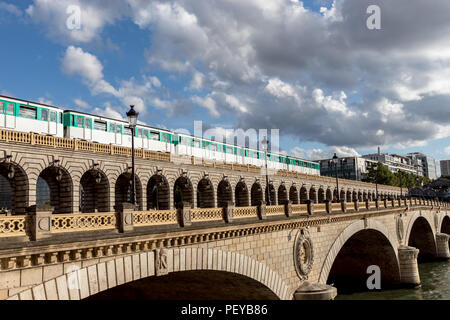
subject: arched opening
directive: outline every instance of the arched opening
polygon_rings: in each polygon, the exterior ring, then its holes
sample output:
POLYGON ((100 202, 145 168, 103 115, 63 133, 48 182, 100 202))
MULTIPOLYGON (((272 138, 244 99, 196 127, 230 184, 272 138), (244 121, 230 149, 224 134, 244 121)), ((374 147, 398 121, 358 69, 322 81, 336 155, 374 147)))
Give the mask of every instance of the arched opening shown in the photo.
POLYGON ((348 202, 352 202, 352 192, 349 190, 348 189, 346 196, 346 201, 348 202))
POLYGON ((190 180, 187 176, 181 176, 175 181, 174 188, 174 207, 178 207, 180 203, 184 202, 185 203, 189 203, 191 204, 191 208, 194 208, 194 197, 193 186, 190 180))
POLYGON ((200 208, 212 208, 215 206, 214 197, 214 188, 212 183, 209 178, 202 178, 199 182, 197 186, 197 192, 198 196, 197 207, 200 208))
POLYGON ((352 201, 358 201, 358 195, 356 191, 353 191, 352 196, 352 201))
POLYGON ((363 201, 369 200, 368 199, 368 197, 366 192, 364 190, 363 195, 363 201))
POLYGON ((36 204, 49 204, 54 207, 54 213, 73 213, 73 186, 71 177, 64 168, 57 166, 52 166, 43 170, 38 177, 36 189, 36 204))
POLYGON ((167 180, 163 175, 159 174, 155 174, 149 179, 147 186, 147 210, 153 209, 158 210, 166 210, 170 209, 170 188, 169 184, 167 180))
POLYGON ((346 194, 345 190, 341 190, 339 200, 341 201, 345 201, 346 195, 346 194))
POLYGON ((318 193, 318 203, 323 203, 325 200, 325 193, 323 189, 321 188, 319 188, 318 193))
POLYGON ((293 204, 298 204, 299 202, 299 197, 298 192, 296 186, 295 187, 294 185, 290 187, 289 195, 289 199, 292 203, 293 204))
POLYGON ((449 216, 445 216, 443 219, 441 226, 441 233, 445 233, 450 235, 450 218, 449 216))
POLYGON ((358 193, 358 198, 357 198, 359 202, 362 202, 363 200, 362 192, 360 190, 358 193))
POLYGON ((119 301, 128 300, 278 300, 278 297, 267 287, 261 283, 251 278, 238 274, 229 272, 208 270, 203 270, 199 271, 190 271, 174 272, 167 275, 157 277, 153 276, 131 282, 118 286, 112 288, 89 297, 85 300, 115 300, 119 301))
POLYGON ((369 276, 368 271, 368 266, 378 266, 380 269, 381 285, 381 289, 386 289, 394 286, 398 284, 400 279, 399 267, 395 251, 390 242, 381 232, 373 229, 368 229, 357 232, 347 240, 340 250, 333 263, 328 276, 327 283, 336 287, 338 292, 345 293, 363 291, 367 291, 367 281, 369 276))
MULTIPOLYGON (((123 173, 117 178, 115 185, 115 204, 116 206, 120 204, 125 202, 132 203, 132 197, 131 193, 132 185, 131 173, 123 173)), ((142 188, 141 183, 139 178, 135 173, 135 196, 137 205, 139 210, 143 210, 142 195, 142 188)))
POLYGON ((101 212, 110 212, 109 193, 109 183, 107 178, 105 174, 99 170, 92 169, 84 173, 80 181, 79 204, 79 211, 84 213, 101 212))
POLYGON ((278 204, 284 204, 288 199, 288 194, 286 188, 284 184, 281 184, 278 189, 278 204))
POLYGON ((235 191, 235 196, 236 206, 239 207, 244 207, 249 206, 249 198, 248 189, 244 181, 240 181, 236 186, 235 191))
POLYGON ((423 217, 419 217, 415 220, 411 229, 408 241, 408 245, 419 249, 418 261, 421 262, 426 261, 430 261, 436 258, 437 254, 436 245, 432 229, 430 225, 427 220, 423 217))
POLYGON ((307 187, 302 186, 300 190, 300 202, 301 204, 305 204, 309 198, 308 197, 308 192, 306 188, 307 187))
POLYGON ((367 196, 368 200, 371 201, 372 201, 372 193, 369 192, 367 196))
POLYGON ((259 203, 263 201, 263 192, 260 183, 256 182, 252 185, 251 192, 251 204, 252 206, 256 206, 260 204, 259 203))
POLYGON ((232 188, 230 183, 226 180, 223 180, 219 183, 217 193, 218 208, 226 206, 228 202, 232 202, 232 188))
MULTIPOLYGON (((269 184, 269 193, 270 205, 276 205, 276 192, 274 187, 273 184, 269 184)), ((266 204, 267 202, 267 197, 268 191, 267 193, 267 188, 266 186, 265 194, 266 200, 266 204)))
POLYGON ((26 213, 26 208, 28 205, 28 196, 29 188, 28 177, 22 168, 13 163, 0 163, 0 210, 7 210, 16 215, 22 215, 26 213))
POLYGON ((327 189, 326 192, 326 200, 332 201, 333 199, 333 194, 331 190, 332 189, 327 189))

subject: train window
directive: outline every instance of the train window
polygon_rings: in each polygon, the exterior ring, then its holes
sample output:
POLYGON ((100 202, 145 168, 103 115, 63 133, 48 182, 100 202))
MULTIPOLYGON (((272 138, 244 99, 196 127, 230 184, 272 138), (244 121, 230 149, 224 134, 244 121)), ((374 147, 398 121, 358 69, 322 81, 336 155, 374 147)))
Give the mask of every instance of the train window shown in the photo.
POLYGON ((84 127, 84 118, 79 116, 77 118, 77 127, 82 128, 84 127))
POLYGON ((121 126, 122 125, 116 124, 116 131, 114 132, 118 133, 121 133, 121 126))
POLYGON ((36 108, 28 107, 24 106, 20 106, 19 116, 24 118, 33 119, 37 119, 37 112, 36 108))
POLYGON ((14 115, 14 103, 7 103, 6 110, 6 114, 13 115, 14 115))
POLYGON ((102 131, 107 131, 107 123, 103 121, 95 120, 94 121, 94 129, 102 131))
POLYGON ((115 130, 116 125, 113 123, 111 123, 110 126, 110 130, 111 132, 115 132, 116 128, 115 130))
POLYGON ((86 128, 90 129, 91 127, 91 119, 89 118, 85 118, 85 128, 86 128))
POLYGON ((230 146, 226 146, 226 153, 228 154, 232 154, 233 152, 233 148, 230 146))
POLYGON ((48 110, 46 109, 42 109, 41 112, 41 119, 44 121, 48 121, 48 110))
POLYGON ((131 136, 132 134, 132 129, 128 127, 125 127, 124 130, 124 134, 127 135, 131 136))
POLYGON ((60 123, 63 123, 63 113, 62 112, 58 114, 60 114, 60 123))
POLYGON ((56 122, 56 112, 54 111, 50 111, 50 121, 55 122, 56 122))
POLYGON ((217 144, 213 143, 211 143, 211 150, 213 151, 217 151, 217 144))
POLYGON ((206 141, 202 141, 202 147, 203 149, 207 149, 209 144, 210 143, 206 141))
POLYGON ((200 148, 200 141, 198 140, 194 140, 194 147, 199 148, 200 148))
POLYGON ((0 112, 6 112, 6 110, 4 110, 5 103, 1 101, 0 102, 0 112))
POLYGON ((160 136, 159 132, 157 132, 151 131, 150 134, 150 139, 153 140, 159 141, 160 140, 160 136))

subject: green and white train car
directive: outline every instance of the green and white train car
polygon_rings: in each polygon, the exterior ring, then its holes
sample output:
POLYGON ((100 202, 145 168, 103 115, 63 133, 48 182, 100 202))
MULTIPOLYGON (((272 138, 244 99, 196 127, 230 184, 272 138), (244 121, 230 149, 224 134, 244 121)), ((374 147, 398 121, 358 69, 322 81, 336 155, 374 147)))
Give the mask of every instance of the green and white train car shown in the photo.
MULTIPOLYGON (((127 147, 131 147, 131 134, 135 136, 135 147, 154 151, 167 152, 178 155, 191 156, 208 160, 213 160, 221 162, 260 166, 265 166, 265 155, 263 151, 196 137, 163 129, 159 129, 144 125, 137 125, 133 133, 126 121, 70 110, 66 110, 52 106, 4 96, 0 96, 0 128, 26 132, 33 132, 61 137, 82 139, 83 140, 127 147)), ((320 167, 318 163, 303 160, 299 158, 278 154, 269 153, 267 160, 269 169, 285 170, 315 175, 320 175, 320 167)))
POLYGON ((52 135, 59 137, 63 137, 64 133, 63 125, 62 121, 63 109, 48 105, 9 97, 0 95, 0 128, 24 132, 34 132, 40 134, 52 135))
POLYGON ((112 144, 127 147, 131 147, 131 135, 134 134, 135 138, 135 147, 164 152, 174 152, 175 150, 172 140, 173 135, 170 131, 158 129, 142 125, 137 125, 133 134, 129 126, 128 122, 124 121, 80 112, 71 110, 64 110, 64 136, 68 138, 74 138, 106 144, 112 144))

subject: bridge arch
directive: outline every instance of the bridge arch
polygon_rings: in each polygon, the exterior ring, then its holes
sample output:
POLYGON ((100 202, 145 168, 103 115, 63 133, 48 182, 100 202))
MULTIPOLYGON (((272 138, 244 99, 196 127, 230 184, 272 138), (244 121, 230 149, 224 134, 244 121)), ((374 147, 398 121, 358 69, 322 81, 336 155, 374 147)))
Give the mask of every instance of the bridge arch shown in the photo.
POLYGON ((418 260, 427 260, 434 259, 437 255, 436 237, 435 230, 432 226, 433 226, 432 222, 428 216, 429 215, 422 215, 422 211, 416 211, 412 216, 409 222, 405 238, 408 245, 419 249, 418 260))
POLYGON ((297 187, 294 185, 293 184, 290 188, 289 193, 289 199, 292 203, 293 204, 298 204, 299 202, 299 196, 297 187))
POLYGON ((302 186, 300 190, 300 204, 305 204, 308 199, 309 201, 308 192, 308 191, 306 187, 304 186, 302 186))
POLYGON ((343 201, 344 200, 345 202, 346 194, 346 193, 344 189, 343 188, 340 192, 339 200, 343 201))
POLYGON ((276 191, 274 185, 271 183, 270 182, 268 187, 266 186, 265 194, 266 200, 266 204, 267 202, 267 194, 268 194, 267 190, 269 190, 269 194, 270 202, 271 205, 276 205, 276 191))
POLYGON ((260 183, 258 182, 254 182, 251 189, 251 206, 255 206, 259 204, 264 199, 263 194, 262 188, 260 183))
POLYGON ((103 171, 96 169, 90 169, 83 174, 80 180, 80 191, 79 195, 80 199, 79 203, 80 209, 79 211, 85 213, 91 213, 96 211, 101 212, 110 212, 110 204, 109 200, 110 196, 109 181, 106 175, 103 171))
MULTIPOLYGON (((132 181, 130 172, 127 172, 120 174, 115 183, 115 205, 119 205, 120 203, 127 202, 132 203, 131 195, 132 181)), ((139 174, 135 174, 135 192, 136 202, 139 210, 143 210, 142 191, 142 186, 140 181, 139 174)))
POLYGON ((327 188, 326 193, 326 200, 331 201, 333 200, 333 193, 330 188, 327 188))
POLYGON ((215 206, 214 195, 214 188, 213 184, 209 178, 205 177, 204 177, 198 182, 197 187, 197 207, 200 208, 212 208, 215 206))
POLYGON ((238 207, 242 207, 249 206, 249 197, 248 190, 247 186, 245 182, 241 180, 237 184, 235 188, 235 198, 236 204, 234 204, 238 207))
POLYGON ((191 180, 186 176, 181 176, 175 181, 174 186, 174 204, 176 208, 181 202, 190 203, 192 208, 194 208, 194 189, 191 180))
POLYGON ((440 231, 441 233, 445 233, 450 235, 450 217, 447 215, 443 217, 440 226, 440 231))
POLYGON ((352 191, 350 190, 348 190, 346 194, 346 201, 348 202, 352 202, 352 191))
POLYGON ((166 210, 170 209, 170 186, 165 176, 161 174, 154 174, 149 180, 147 184, 147 209, 149 210, 153 209, 162 210, 166 210))
POLYGON ((329 250, 320 271, 319 279, 319 283, 326 284, 331 270, 336 259, 348 240, 358 233, 370 230, 375 231, 374 236, 376 233, 378 239, 384 239, 386 245, 392 249, 391 255, 394 260, 391 263, 395 262, 399 277, 398 248, 396 239, 383 224, 375 220, 367 219, 366 221, 362 220, 357 221, 351 224, 342 231, 329 250))
POLYGON ((324 202, 326 198, 325 196, 325 192, 323 188, 321 186, 318 191, 318 195, 317 200, 318 203, 322 203, 324 202))
MULTIPOLYGON (((48 280, 22 292, 28 297, 35 300, 77 300, 84 299, 120 285, 155 276, 156 268, 155 251, 137 253, 125 256, 117 257, 106 262, 100 262, 90 266, 75 270, 62 276, 48 280)), ((168 274, 186 271, 203 271, 208 270, 221 271, 244 276, 257 281, 272 291, 275 296, 283 300, 291 299, 289 288, 277 272, 271 270, 268 266, 240 253, 202 248, 167 249, 167 262, 168 274)), ((18 293, 8 298, 12 300, 18 299, 18 293)))
POLYGON ((280 184, 280 185, 278 189, 278 204, 284 204, 288 199, 288 195, 287 190, 284 184, 280 184))
POLYGON ((217 203, 218 207, 222 207, 226 206, 228 202, 232 202, 233 201, 232 188, 230 182, 224 179, 220 181, 220 182, 217 189, 217 203))
POLYGON ((54 213, 73 213, 73 184, 72 179, 68 171, 63 166, 51 165, 43 170, 39 175, 36 184, 36 204, 49 204, 54 207, 54 213))
POLYGON ((21 215, 25 214, 28 205, 29 193, 29 180, 26 173, 21 166, 13 162, 8 163, 4 162, 0 164, 0 209, 4 209, 11 210, 12 213, 16 215, 21 215))

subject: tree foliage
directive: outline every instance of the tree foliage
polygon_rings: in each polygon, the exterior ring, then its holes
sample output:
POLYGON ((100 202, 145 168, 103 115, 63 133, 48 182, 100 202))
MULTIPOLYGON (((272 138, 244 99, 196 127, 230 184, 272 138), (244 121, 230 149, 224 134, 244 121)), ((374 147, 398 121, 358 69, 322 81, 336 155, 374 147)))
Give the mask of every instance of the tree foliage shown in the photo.
POLYGON ((377 182, 379 184, 408 188, 418 187, 422 185, 430 182, 430 179, 423 177, 419 177, 412 173, 408 173, 400 171, 393 173, 382 163, 378 162, 376 168, 372 167, 369 167, 367 177, 362 181, 373 183, 377 182))

